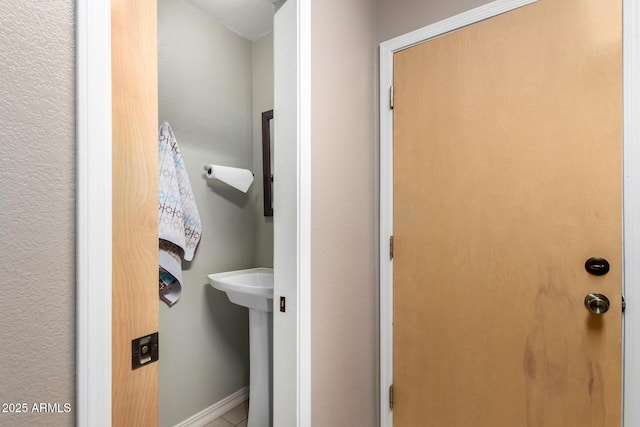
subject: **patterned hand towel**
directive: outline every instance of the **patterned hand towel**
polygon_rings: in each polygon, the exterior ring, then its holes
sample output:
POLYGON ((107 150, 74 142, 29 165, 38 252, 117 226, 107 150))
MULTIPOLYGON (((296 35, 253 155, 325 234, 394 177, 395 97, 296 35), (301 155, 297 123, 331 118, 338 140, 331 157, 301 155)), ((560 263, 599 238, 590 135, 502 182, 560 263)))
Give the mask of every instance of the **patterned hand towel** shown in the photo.
POLYGON ((182 266, 181 255, 187 261, 192 261, 201 236, 201 222, 185 166, 174 134, 169 124, 165 122, 160 126, 158 144, 159 166, 159 293, 162 300, 171 307, 180 297, 182 276, 182 266))

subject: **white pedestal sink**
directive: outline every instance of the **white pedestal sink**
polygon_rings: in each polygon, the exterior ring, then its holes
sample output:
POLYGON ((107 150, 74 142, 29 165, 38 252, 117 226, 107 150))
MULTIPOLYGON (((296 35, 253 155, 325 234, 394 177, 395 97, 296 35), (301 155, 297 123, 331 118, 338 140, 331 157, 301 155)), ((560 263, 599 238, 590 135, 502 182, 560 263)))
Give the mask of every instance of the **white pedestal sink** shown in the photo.
POLYGON ((240 270, 208 275, 209 281, 214 288, 226 292, 230 302, 249 308, 250 373, 248 427, 272 427, 271 411, 272 405, 271 391, 272 375, 272 342, 273 270, 269 268, 253 268, 255 269, 240 270))

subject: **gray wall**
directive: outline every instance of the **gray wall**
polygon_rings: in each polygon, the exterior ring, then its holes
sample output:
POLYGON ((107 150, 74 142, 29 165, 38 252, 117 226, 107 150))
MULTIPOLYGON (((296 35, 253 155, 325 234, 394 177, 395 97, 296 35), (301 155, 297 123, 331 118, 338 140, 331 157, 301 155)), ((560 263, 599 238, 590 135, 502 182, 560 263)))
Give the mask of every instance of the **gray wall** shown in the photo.
POLYGON ((255 233, 255 266, 273 267, 273 217, 264 217, 262 170, 262 125, 261 116, 262 112, 273 109, 274 103, 274 62, 273 35, 272 33, 252 43, 252 95, 253 111, 252 115, 253 131, 253 171, 255 175, 255 180, 253 186, 253 199, 255 207, 256 228, 255 233))
POLYGON ((267 70, 273 66, 269 50, 269 36, 253 44, 231 32, 197 9, 181 0, 158 0, 159 120, 169 122, 174 131, 184 159, 202 222, 203 235, 193 261, 184 265, 182 297, 171 309, 160 301, 160 332, 162 344, 160 363, 160 425, 170 426, 184 420, 242 388, 249 383, 248 326, 248 309, 230 303, 225 294, 210 287, 207 282, 207 274, 238 269, 272 265, 272 228, 262 215, 261 148, 256 153, 255 108, 272 109, 272 88, 263 87, 265 79, 272 83, 272 75, 252 73, 252 63, 256 61, 267 70), (204 179, 203 166, 206 162, 250 169, 255 173, 255 181, 246 195, 220 182, 204 179))
POLYGON ((74 2, 70 0, 53 0, 48 2, 16 0, 0 1, 0 122, 3 138, 0 151, 0 272, 3 281, 0 305, 0 403, 28 403, 28 414, 14 414, 0 413, 0 425, 53 425, 58 426, 73 425, 75 416, 75 121, 75 87, 74 2), (32 413, 32 404, 41 402, 73 405, 70 413, 32 413))

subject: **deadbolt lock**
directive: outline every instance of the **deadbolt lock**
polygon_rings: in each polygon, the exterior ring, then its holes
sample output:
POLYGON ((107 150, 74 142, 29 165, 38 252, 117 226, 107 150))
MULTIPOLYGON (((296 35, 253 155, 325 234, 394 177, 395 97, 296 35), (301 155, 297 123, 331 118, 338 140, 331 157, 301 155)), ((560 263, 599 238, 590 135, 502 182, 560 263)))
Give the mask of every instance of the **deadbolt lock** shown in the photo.
POLYGON ((606 259, 599 257, 592 257, 587 259, 585 263, 585 268, 587 272, 593 275, 600 276, 604 275, 608 273, 610 269, 610 264, 606 259))

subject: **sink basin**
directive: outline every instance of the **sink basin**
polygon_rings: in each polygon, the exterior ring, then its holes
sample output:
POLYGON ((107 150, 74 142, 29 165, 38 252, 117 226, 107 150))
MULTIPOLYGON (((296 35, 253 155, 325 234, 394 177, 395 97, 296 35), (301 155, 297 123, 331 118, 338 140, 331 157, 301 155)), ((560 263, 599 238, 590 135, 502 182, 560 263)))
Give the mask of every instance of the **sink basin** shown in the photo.
POLYGON ((268 312, 272 312, 273 298, 273 269, 269 268, 252 268, 254 269, 239 270, 208 275, 210 284, 216 289, 226 292, 229 300, 233 303, 253 309, 268 312))

